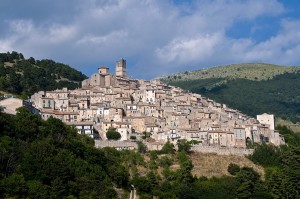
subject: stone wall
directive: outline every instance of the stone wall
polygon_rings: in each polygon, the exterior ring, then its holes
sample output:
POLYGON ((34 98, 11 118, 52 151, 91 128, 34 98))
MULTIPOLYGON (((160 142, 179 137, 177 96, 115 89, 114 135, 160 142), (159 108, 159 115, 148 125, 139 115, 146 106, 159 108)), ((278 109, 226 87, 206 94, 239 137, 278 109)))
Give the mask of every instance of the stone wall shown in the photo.
POLYGON ((98 148, 111 147, 115 148, 119 150, 133 150, 138 148, 137 145, 137 143, 133 142, 117 141, 109 141, 95 140, 95 147, 98 148))
POLYGON ((198 145, 194 145, 196 146, 192 146, 191 150, 194 151, 205 153, 214 153, 220 155, 241 155, 239 156, 249 155, 253 154, 254 150, 255 149, 249 149, 237 148, 219 147, 204 146, 198 145))

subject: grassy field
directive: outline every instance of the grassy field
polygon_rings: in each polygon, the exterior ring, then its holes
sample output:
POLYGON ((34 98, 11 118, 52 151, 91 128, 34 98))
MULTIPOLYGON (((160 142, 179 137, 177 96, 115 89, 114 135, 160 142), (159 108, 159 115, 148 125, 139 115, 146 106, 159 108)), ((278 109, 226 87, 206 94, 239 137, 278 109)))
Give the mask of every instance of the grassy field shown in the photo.
MULTIPOLYGON (((194 152, 190 154, 190 159, 192 160, 194 167, 192 171, 192 174, 198 177, 204 176, 209 178, 214 177, 231 176, 227 170, 229 164, 231 163, 239 165, 241 167, 251 167, 260 174, 262 179, 264 179, 264 171, 263 167, 257 165, 244 156, 230 155, 221 155, 206 153, 194 152)), ((146 163, 143 167, 141 164, 138 168, 138 172, 141 176, 145 175, 152 170, 147 166, 149 164, 150 160, 149 156, 145 154, 144 159, 146 163)), ((174 154, 173 157, 173 163, 170 167, 171 171, 175 171, 181 168, 174 154)), ((162 178, 162 175, 163 168, 158 167, 157 171, 162 178)))
POLYGON ((245 167, 245 166, 253 168, 256 171, 263 177, 264 175, 264 168, 255 164, 244 156, 229 155, 225 155, 207 154, 201 153, 197 152, 199 153, 192 153, 191 158, 193 162, 194 166, 192 173, 193 175, 200 176, 213 177, 230 176, 230 175, 227 170, 229 164, 231 163, 239 165, 241 167, 245 167))

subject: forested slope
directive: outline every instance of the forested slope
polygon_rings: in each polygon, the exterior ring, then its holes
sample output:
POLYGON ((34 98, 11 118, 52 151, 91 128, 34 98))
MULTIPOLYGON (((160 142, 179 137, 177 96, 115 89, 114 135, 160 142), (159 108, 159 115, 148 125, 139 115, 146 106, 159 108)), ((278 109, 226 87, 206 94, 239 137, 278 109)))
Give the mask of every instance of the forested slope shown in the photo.
POLYGON ((51 60, 46 59, 42 60, 36 60, 31 57, 29 59, 25 59, 21 53, 16 52, 12 51, 14 52, 0 53, 0 90, 15 94, 21 95, 25 98, 37 91, 44 90, 53 90, 58 88, 67 87, 73 89, 79 87, 81 81, 87 78, 85 75, 67 65, 61 63, 57 63, 51 60))

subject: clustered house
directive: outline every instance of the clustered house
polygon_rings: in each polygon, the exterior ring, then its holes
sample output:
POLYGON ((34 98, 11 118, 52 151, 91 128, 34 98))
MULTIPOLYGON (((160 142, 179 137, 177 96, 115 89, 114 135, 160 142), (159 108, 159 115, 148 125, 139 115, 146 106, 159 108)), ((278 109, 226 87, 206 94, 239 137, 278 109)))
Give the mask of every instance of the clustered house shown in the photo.
POLYGON ((199 94, 191 93, 180 88, 167 85, 163 83, 158 79, 149 81, 132 79, 126 76, 126 60, 122 59, 116 62, 116 70, 115 75, 111 74, 108 67, 102 66, 98 68, 98 72, 94 74, 89 78, 83 81, 80 88, 73 90, 63 89, 51 91, 40 91, 31 96, 31 101, 34 107, 40 111, 41 117, 45 120, 51 116, 59 119, 69 125, 73 125, 78 129, 78 133, 88 135, 96 139, 106 140, 106 133, 109 128, 115 128, 121 135, 120 141, 129 141, 133 136, 138 138, 144 135, 149 135, 149 141, 166 143, 169 140, 175 143, 180 139, 193 140, 199 141, 202 145, 207 146, 245 148, 247 143, 260 143, 264 142, 276 145, 284 144, 284 139, 274 128, 274 115, 265 114, 257 116, 257 120, 248 116, 236 110, 229 108, 225 105, 204 97, 199 94))

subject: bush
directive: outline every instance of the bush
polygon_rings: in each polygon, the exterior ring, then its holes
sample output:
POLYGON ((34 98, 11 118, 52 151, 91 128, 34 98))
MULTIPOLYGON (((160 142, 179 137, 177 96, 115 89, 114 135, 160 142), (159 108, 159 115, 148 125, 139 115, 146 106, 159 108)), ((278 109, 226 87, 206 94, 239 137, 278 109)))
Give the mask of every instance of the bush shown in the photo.
POLYGON ((130 139, 135 140, 136 140, 136 136, 131 135, 130 138, 130 139))
POLYGON ((162 156, 158 161, 159 166, 164 167, 168 167, 172 165, 173 161, 171 157, 166 156, 162 156))
POLYGON ((121 138, 121 134, 118 132, 117 132, 115 128, 109 128, 107 132, 106 131, 106 135, 107 139, 112 140, 117 140, 121 138))
POLYGON ((192 145, 196 145, 202 143, 202 141, 194 140, 192 140, 188 142, 192 145))
POLYGON ((232 175, 236 175, 240 170, 240 167, 238 165, 231 163, 228 165, 228 167, 227 171, 232 175))

